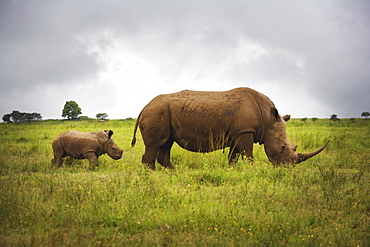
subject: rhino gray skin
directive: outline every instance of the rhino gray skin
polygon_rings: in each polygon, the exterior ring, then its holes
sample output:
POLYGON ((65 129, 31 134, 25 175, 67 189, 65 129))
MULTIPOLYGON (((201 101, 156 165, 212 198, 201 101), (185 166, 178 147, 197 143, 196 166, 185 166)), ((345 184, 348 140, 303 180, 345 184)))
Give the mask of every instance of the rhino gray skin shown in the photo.
POLYGON ((170 159, 170 151, 174 142, 186 150, 197 152, 207 152, 230 147, 229 158, 229 164, 235 163, 240 155, 244 158, 253 159, 252 149, 254 143, 264 144, 265 151, 270 161, 275 165, 283 163, 299 163, 321 152, 327 144, 313 153, 303 154, 295 152, 297 147, 290 144, 287 138, 285 122, 291 119, 289 115, 281 117, 271 100, 266 96, 250 88, 237 88, 229 91, 217 92, 195 91, 185 90, 177 93, 160 95, 156 97, 145 106, 137 119, 131 144, 135 146, 137 126, 139 126, 145 146, 145 152, 142 158, 142 162, 155 171, 155 159, 164 167, 173 168, 170 159))
POLYGON ((52 146, 54 153, 54 157, 51 162, 56 165, 61 166, 63 161, 62 159, 67 156, 77 159, 87 159, 90 161, 91 169, 94 169, 98 164, 98 157, 106 153, 113 159, 117 160, 122 157, 123 150, 118 147, 111 138, 113 131, 109 130, 94 132, 81 132, 74 130, 69 131, 61 134, 54 139, 52 146))

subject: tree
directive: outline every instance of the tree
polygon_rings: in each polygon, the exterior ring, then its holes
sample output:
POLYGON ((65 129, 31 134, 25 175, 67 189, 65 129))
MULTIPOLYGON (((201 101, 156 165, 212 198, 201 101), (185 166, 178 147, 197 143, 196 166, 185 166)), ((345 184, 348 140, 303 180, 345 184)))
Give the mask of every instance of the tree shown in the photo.
POLYGON ((11 113, 11 117, 13 122, 21 122, 23 118, 24 113, 23 115, 21 112, 17 111, 12 110, 14 111, 11 113))
POLYGON ((330 120, 335 121, 340 121, 340 120, 337 116, 336 114, 332 114, 330 118, 330 120))
POLYGON ((79 115, 78 120, 90 120, 92 119, 87 116, 80 116, 79 115))
POLYGON ((105 120, 108 116, 108 114, 106 113, 98 113, 97 115, 96 113, 96 118, 100 120, 105 120))
POLYGON ((78 118, 79 117, 77 116, 82 114, 81 109, 75 101, 67 101, 64 106, 62 113, 62 117, 67 117, 69 121, 70 120, 73 120, 78 118))
POLYGON ((7 114, 3 115, 3 116, 2 120, 7 123, 8 123, 12 122, 11 118, 11 114, 7 114))
POLYGON ((9 114, 5 114, 2 119, 3 119, 3 121, 8 123, 13 122, 23 122, 38 121, 42 120, 42 117, 40 113, 28 113, 16 111, 13 110, 13 112, 9 114))
POLYGON ((370 113, 368 112, 362 112, 361 117, 365 117, 367 119, 370 115, 370 113))
POLYGON ((32 113, 33 119, 33 120, 37 120, 38 121, 42 120, 42 115, 39 113, 32 113))

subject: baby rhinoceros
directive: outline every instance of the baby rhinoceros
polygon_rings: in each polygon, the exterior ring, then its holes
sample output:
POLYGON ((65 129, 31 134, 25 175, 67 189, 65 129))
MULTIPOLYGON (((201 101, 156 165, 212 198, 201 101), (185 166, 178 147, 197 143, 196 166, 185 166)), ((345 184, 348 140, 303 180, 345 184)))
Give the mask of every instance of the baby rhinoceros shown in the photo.
POLYGON ((113 131, 109 130, 100 131, 96 132, 80 132, 75 130, 71 130, 61 134, 54 139, 52 146, 54 153, 54 157, 51 162, 59 167, 62 165, 63 159, 64 157, 69 156, 75 159, 88 159, 90 162, 90 168, 93 170, 98 164, 98 157, 103 154, 107 153, 111 158, 117 160, 122 157, 123 150, 118 147, 111 138, 113 131))

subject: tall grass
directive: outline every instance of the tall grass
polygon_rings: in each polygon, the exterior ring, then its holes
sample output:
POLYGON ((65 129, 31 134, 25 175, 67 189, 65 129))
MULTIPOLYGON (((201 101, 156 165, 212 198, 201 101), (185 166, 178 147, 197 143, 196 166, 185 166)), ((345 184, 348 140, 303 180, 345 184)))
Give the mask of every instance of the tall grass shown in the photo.
POLYGON ((135 148, 130 148, 134 120, 115 120, 104 122, 84 122, 54 121, 31 124, 0 124, 0 194, 0 246, 221 246, 370 246, 370 166, 369 162, 370 132, 370 121, 363 120, 334 122, 327 120, 309 121, 291 120, 287 126, 287 132, 292 144, 297 144, 300 152, 310 152, 323 145, 328 140, 332 141, 321 154, 294 167, 274 167, 269 163, 262 146, 255 145, 255 160, 253 164, 241 161, 230 168, 227 164, 227 153, 220 151, 204 154, 188 152, 175 145, 172 152, 172 160, 176 168, 172 170, 164 169, 157 165, 157 171, 153 172, 140 163, 144 148, 140 134, 135 148), (51 142, 58 134, 71 129, 82 131, 92 131, 110 129, 114 131, 113 140, 124 150, 123 159, 116 161, 103 154, 99 159, 100 166, 94 171, 88 171, 88 160, 68 160, 62 168, 53 167, 50 162, 52 157, 51 142))

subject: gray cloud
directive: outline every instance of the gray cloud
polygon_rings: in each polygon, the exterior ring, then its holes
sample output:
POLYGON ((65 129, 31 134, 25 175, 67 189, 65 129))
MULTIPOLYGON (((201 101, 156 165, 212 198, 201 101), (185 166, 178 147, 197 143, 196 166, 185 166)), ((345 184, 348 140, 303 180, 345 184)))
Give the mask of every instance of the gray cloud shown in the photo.
POLYGON ((228 89, 238 86, 249 86, 264 92, 280 107, 292 112, 296 117, 309 116, 328 117, 332 112, 344 117, 358 116, 369 107, 370 77, 370 56, 368 46, 370 42, 369 17, 370 4, 366 1, 262 1, 136 1, 41 1, 33 2, 8 0, 0 3, 0 43, 1 49, 0 64, 1 83, 0 94, 1 98, 0 115, 16 109, 26 111, 39 111, 46 117, 58 118, 64 102, 72 98, 84 105, 83 112, 92 116, 98 112, 107 112, 112 118, 136 117, 141 107, 157 94, 186 89, 215 90, 228 89), (126 102, 137 102, 128 106, 126 102), (106 103, 113 100, 114 105, 106 103), (144 97, 135 97, 138 93, 144 97))
POLYGON ((88 52, 84 46, 77 40, 73 30, 68 30, 66 25, 58 25, 59 18, 55 18, 52 6, 48 6, 49 1, 39 5, 29 2, 14 2, 8 1, 6 8, 2 8, 1 27, 1 42, 4 49, 0 61, 0 74, 2 74, 2 86, 5 85, 9 89, 18 89, 40 84, 67 83, 71 83, 83 78, 96 75, 99 71, 100 65, 97 60, 96 54, 88 52))

